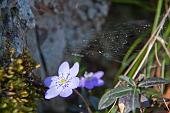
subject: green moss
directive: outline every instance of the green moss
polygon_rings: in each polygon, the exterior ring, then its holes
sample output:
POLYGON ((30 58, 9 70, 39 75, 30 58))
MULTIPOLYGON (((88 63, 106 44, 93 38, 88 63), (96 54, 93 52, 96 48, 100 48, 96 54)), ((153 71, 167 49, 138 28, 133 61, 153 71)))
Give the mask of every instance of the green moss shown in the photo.
POLYGON ((43 93, 43 89, 44 89, 43 85, 41 85, 41 82, 39 78, 33 73, 37 66, 35 62, 32 59, 27 50, 24 50, 23 54, 19 55, 18 57, 14 57, 14 55, 13 55, 15 50, 11 48, 9 48, 9 50, 4 59, 3 64, 0 68, 0 105, 1 113, 36 113, 36 107, 35 98, 42 98, 41 94, 39 93, 43 93))

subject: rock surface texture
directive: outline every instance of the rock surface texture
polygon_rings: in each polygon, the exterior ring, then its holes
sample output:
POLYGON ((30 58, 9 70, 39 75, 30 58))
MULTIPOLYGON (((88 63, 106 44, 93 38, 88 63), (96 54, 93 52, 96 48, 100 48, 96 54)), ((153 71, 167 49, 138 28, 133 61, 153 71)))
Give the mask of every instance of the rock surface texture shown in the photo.
POLYGON ((26 0, 1 0, 0 3, 0 15, 2 18, 0 21, 0 27, 1 25, 0 32, 1 36, 0 37, 0 46, 2 49, 0 55, 0 61, 2 61, 2 58, 5 53, 6 49, 7 46, 6 41, 9 41, 11 44, 13 48, 15 48, 16 51, 15 54, 17 56, 22 53, 23 50, 26 45, 25 40, 25 35, 27 30, 35 27, 35 19, 28 1, 26 0))

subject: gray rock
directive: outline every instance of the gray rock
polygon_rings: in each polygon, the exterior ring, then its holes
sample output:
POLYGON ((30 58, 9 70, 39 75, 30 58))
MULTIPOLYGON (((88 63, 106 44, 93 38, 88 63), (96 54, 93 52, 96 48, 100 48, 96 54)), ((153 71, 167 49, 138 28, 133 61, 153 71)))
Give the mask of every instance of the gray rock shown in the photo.
MULTIPOLYGON (((17 56, 21 54, 22 54, 23 50, 25 47, 25 35, 24 35, 27 31, 28 29, 33 28, 35 27, 35 23, 34 16, 30 7, 29 1, 27 0, 4 0, 0 2, 0 16, 2 17, 0 21, 0 25, 2 29, 1 29, 0 33, 2 33, 2 38, 3 36, 4 40, 9 40, 7 41, 11 44, 10 46, 16 50, 15 55, 17 56)), ((8 46, 6 44, 2 44, 4 49, 7 48, 4 46, 8 46)), ((4 52, 3 54, 5 54, 4 52)))
POLYGON ((43 79, 44 79, 46 75, 45 76, 45 71, 42 61, 40 53, 38 46, 38 44, 36 36, 35 30, 29 30, 27 34, 27 39, 26 37, 27 46, 30 48, 28 48, 32 56, 36 62, 36 63, 41 65, 41 67, 39 69, 35 70, 37 75, 38 75, 43 79))
POLYGON ((41 47, 44 58, 46 65, 46 66, 48 70, 48 74, 51 75, 55 75, 57 71, 57 68, 60 63, 63 59, 63 52, 66 45, 65 38, 63 37, 65 37, 63 29, 57 29, 59 30, 49 32, 49 34, 47 38, 44 42, 41 47))
POLYGON ((19 20, 24 20, 27 27, 32 28, 36 27, 35 26, 35 19, 29 4, 29 0, 17 0, 16 4, 17 2, 16 7, 18 7, 19 11, 19 15, 17 16, 21 19, 19 20))
POLYGON ((97 11, 95 8, 91 7, 90 9, 89 7, 87 14, 88 12, 88 16, 90 20, 91 19, 95 18, 97 11))

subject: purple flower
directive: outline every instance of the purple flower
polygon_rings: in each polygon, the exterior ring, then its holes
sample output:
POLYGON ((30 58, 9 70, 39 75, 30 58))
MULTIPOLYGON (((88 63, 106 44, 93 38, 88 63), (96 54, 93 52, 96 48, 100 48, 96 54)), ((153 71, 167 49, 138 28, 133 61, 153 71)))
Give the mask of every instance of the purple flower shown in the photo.
POLYGON ((45 96, 46 99, 50 99, 55 97, 59 95, 62 97, 67 97, 71 95, 73 91, 71 90, 77 88, 79 84, 79 79, 80 78, 76 77, 79 71, 79 63, 75 63, 72 68, 69 68, 69 66, 68 62, 63 62, 60 66, 58 72, 58 76, 47 77, 44 81, 45 87, 46 85, 49 89, 46 91, 45 96))
POLYGON ((89 73, 85 72, 84 77, 81 77, 79 87, 84 87, 88 89, 92 89, 97 86, 101 86, 104 85, 104 81, 100 78, 103 77, 104 73, 103 71, 99 71, 95 73, 91 72, 89 73))

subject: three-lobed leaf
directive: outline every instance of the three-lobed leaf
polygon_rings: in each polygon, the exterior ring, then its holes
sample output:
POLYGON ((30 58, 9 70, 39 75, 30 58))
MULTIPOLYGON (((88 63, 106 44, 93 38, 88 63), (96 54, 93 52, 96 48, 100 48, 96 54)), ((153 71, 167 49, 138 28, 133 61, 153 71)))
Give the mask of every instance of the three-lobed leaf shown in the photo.
POLYGON ((158 85, 162 84, 166 84, 170 83, 169 81, 162 78, 154 77, 153 78, 149 78, 140 82, 138 85, 138 87, 141 87, 146 88, 158 85))
POLYGON ((100 110, 104 109, 108 107, 116 101, 116 99, 126 95, 132 91, 135 90, 131 87, 117 87, 119 88, 112 89, 106 92, 102 97, 99 102, 98 109, 100 110))

